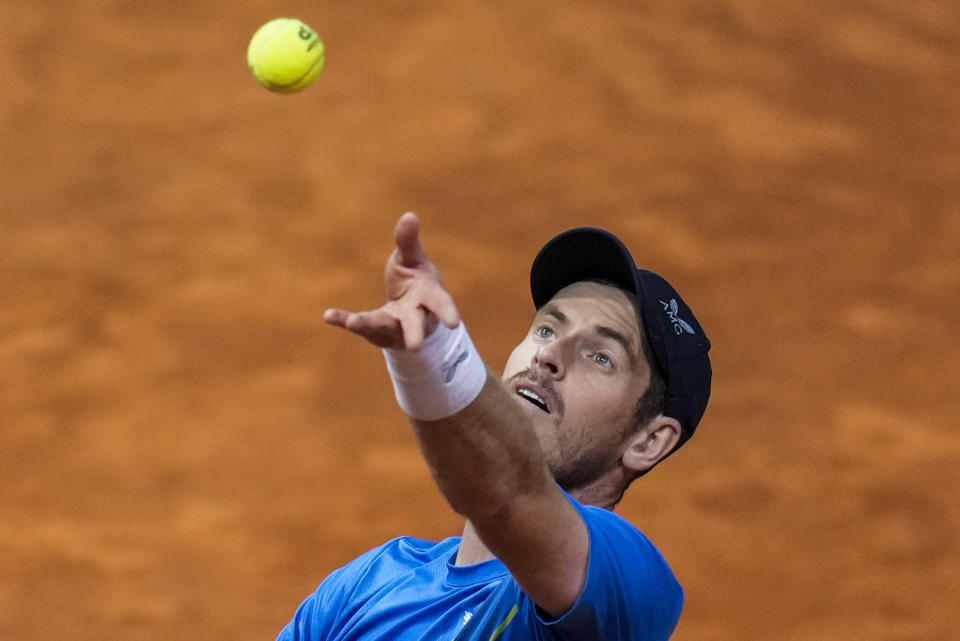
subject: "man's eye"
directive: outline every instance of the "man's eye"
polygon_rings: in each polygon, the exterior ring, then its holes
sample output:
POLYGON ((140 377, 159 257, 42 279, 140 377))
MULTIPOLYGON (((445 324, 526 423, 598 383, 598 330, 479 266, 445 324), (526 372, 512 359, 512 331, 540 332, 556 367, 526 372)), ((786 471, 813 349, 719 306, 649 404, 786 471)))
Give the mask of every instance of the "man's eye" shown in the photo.
POLYGON ((544 326, 537 329, 536 332, 537 336, 544 338, 553 338, 554 334, 553 330, 548 327, 544 326))
POLYGON ((594 361, 602 367, 607 368, 612 368, 613 366, 612 360, 606 354, 602 353, 596 353, 594 356, 594 361))

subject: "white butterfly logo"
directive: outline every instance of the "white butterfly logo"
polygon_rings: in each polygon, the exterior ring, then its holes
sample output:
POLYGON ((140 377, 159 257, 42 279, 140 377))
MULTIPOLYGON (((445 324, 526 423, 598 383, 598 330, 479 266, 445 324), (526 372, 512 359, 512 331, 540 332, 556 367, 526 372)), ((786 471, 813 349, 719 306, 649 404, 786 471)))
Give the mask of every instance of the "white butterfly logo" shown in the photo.
POLYGON ((688 323, 679 317, 679 308, 676 299, 670 299, 669 303, 663 301, 659 301, 663 306, 667 314, 670 319, 676 334, 681 336, 683 332, 691 334, 696 333, 693 327, 688 323))

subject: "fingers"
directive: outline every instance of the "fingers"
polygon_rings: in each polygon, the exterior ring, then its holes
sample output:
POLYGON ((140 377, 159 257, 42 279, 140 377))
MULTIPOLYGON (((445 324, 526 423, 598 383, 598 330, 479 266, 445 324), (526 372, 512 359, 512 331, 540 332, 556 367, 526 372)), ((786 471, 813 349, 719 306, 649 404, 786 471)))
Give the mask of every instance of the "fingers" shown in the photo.
MULTIPOLYGON (((435 327, 438 319, 450 328, 456 327, 460 322, 459 313, 452 297, 432 275, 421 273, 413 275, 405 293, 402 298, 387 304, 383 309, 389 309, 405 329, 404 317, 409 316, 411 322, 422 322, 425 313, 428 321, 423 336, 429 336, 435 327)), ((417 337, 423 332, 415 330, 417 337)), ((411 341, 407 338, 408 348, 411 341)))
POLYGON ((362 337, 375 346, 382 348, 404 348, 404 338, 403 331, 396 318, 382 309, 363 312, 351 312, 340 309, 328 309, 324 315, 324 320, 328 323, 345 329, 362 337))
POLYGON ((425 251, 419 241, 419 220, 415 214, 409 212, 402 215, 395 226, 394 238, 397 249, 397 259, 399 264, 403 266, 412 267, 429 261, 425 251))
POLYGON ((429 260, 419 240, 419 220, 414 213, 405 213, 397 222, 394 232, 396 247, 385 268, 387 303, 379 309, 365 312, 351 312, 336 308, 327 310, 323 316, 326 322, 357 334, 376 346, 417 351, 440 321, 452 329, 460 323, 459 314, 452 298, 444 289, 437 269, 429 260))
POLYGON ((439 287, 432 289, 425 294, 422 306, 431 311, 442 322, 451 329, 456 327, 460 321, 459 313, 453 299, 447 291, 439 287))
POLYGON ((398 319, 402 329, 402 339, 404 348, 411 351, 418 351, 422 346, 425 339, 426 333, 425 323, 427 319, 427 313, 423 310, 416 310, 414 313, 405 315, 398 319))
POLYGON ((329 324, 343 328, 365 339, 372 344, 381 348, 402 349, 416 351, 421 348, 425 339, 434 331, 438 322, 437 317, 421 306, 413 308, 389 304, 377 310, 358 312, 351 312, 340 309, 328 309, 324 315, 324 320, 329 324))
POLYGON ((459 322, 459 317, 451 297, 444 292, 435 305, 442 313, 434 314, 426 304, 413 305, 393 302, 373 311, 353 312, 336 308, 325 310, 324 319, 329 324, 340 327, 360 336, 377 347, 415 351, 420 349, 427 336, 431 335, 440 321, 453 329, 459 322))

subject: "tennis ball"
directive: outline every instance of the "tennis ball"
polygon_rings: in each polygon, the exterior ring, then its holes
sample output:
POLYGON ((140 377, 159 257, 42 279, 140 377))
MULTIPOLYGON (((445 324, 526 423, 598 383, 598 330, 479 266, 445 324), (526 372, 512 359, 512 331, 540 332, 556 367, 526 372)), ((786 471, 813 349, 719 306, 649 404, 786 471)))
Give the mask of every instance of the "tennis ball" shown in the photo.
POLYGON ((324 63, 324 44, 313 30, 303 22, 294 18, 278 18, 268 22, 259 28, 253 36, 249 44, 247 54, 248 65, 256 79, 266 88, 276 92, 289 93, 301 90, 312 84, 322 70, 324 63))

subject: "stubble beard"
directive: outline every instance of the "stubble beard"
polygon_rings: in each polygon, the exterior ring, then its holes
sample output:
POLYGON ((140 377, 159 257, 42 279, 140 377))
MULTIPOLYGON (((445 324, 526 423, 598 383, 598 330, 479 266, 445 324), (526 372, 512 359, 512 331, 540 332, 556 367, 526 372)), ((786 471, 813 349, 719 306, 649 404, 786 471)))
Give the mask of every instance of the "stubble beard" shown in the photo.
POLYGON ((548 454, 548 465, 553 476, 558 485, 567 492, 571 492, 585 488, 602 477, 608 462, 610 452, 598 447, 594 443, 577 445, 566 442, 563 433, 557 425, 557 450, 552 455, 548 454))
POLYGON ((547 461, 548 467, 558 485, 567 492, 572 492, 586 487, 602 476, 608 463, 609 451, 605 450, 594 443, 582 443, 570 442, 570 438, 562 426, 565 407, 563 401, 553 384, 552 380, 538 376, 532 369, 528 368, 508 378, 506 382, 511 385, 518 381, 528 381, 536 384, 553 397, 554 403, 554 412, 544 416, 549 427, 543 425, 534 428, 538 432, 549 430, 550 434, 538 433, 538 439, 547 461))

